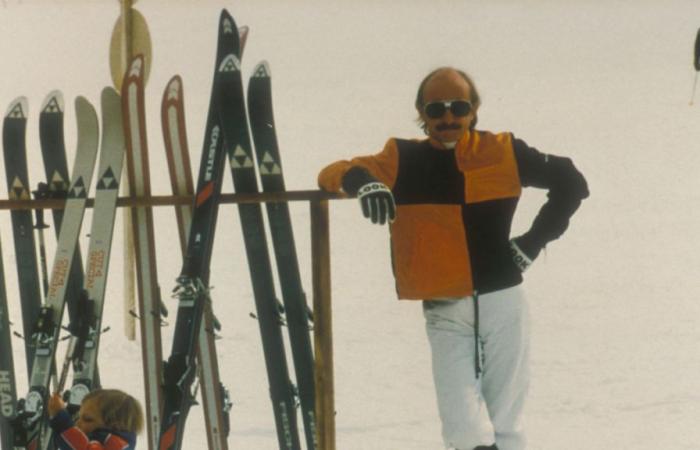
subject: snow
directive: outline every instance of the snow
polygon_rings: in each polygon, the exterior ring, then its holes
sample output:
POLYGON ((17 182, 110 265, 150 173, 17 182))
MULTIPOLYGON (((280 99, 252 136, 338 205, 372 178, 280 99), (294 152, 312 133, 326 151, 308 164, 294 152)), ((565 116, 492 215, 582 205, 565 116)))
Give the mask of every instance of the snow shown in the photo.
MULTIPOLYGON (((226 6, 239 23, 252 27, 242 69, 247 75, 261 58, 271 62, 277 127, 288 188, 314 189, 317 171, 334 160, 378 151, 389 136, 419 137, 412 103, 419 80, 431 69, 445 64, 465 69, 474 77, 483 97, 478 126, 493 131, 509 130, 542 151, 571 157, 588 179, 591 191, 563 239, 551 244, 527 274, 525 285, 532 312, 532 387, 525 419, 531 449, 700 449, 700 358, 697 351, 700 283, 696 275, 700 262, 696 229, 700 224, 695 174, 699 165, 700 111, 689 103, 693 82, 692 47, 700 15, 700 2, 688 0, 490 1, 284 0, 189 1, 142 0, 136 4, 150 25, 154 59, 147 90, 153 193, 170 193, 159 122, 160 97, 168 78, 179 72, 184 82, 190 150, 198 162, 211 80, 218 14, 226 6)), ((335 201, 331 206, 332 269, 338 449, 442 449, 420 304, 395 301, 386 230, 365 222, 355 201, 335 201)), ((38 111, 45 96, 53 89, 62 89, 67 105, 66 136, 70 162, 75 147, 74 96, 84 95, 97 104, 102 86, 111 84, 108 53, 112 28, 119 12, 119 2, 5 0, 0 12, 0 58, 3 62, 0 104, 7 105, 20 94, 28 97, 30 109, 28 138, 31 183, 43 180, 38 137, 38 111)), ((231 449, 277 449, 257 323, 248 314, 254 307, 236 209, 228 205, 221 210, 212 270, 215 309, 224 326, 218 345, 222 376, 233 397, 231 449)), ((113 328, 103 336, 100 364, 103 383, 142 396, 139 344, 125 340, 122 331, 122 220, 118 220, 104 324, 113 328)), ((172 208, 155 208, 159 279, 165 298, 173 285, 181 263, 172 208)), ((0 214, 0 227, 12 321, 21 329, 9 214, 0 214)), ((311 293, 308 204, 291 205, 306 290, 311 293)), ((515 221, 514 234, 524 231, 544 198, 542 191, 526 190, 515 221)), ((203 448, 206 444, 200 407, 194 407, 188 421, 185 448, 203 448)), ((13 344, 21 394, 26 391, 22 344, 16 339, 13 344)), ((172 324, 163 328, 164 354, 169 354, 172 324)), ((224 188, 233 189, 228 173, 224 188)))

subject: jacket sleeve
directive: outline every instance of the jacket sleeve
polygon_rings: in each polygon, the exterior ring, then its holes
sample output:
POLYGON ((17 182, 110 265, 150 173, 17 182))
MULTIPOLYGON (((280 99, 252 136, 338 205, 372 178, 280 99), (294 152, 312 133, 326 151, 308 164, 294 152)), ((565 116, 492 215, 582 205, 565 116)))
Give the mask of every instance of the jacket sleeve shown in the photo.
POLYGON ((54 434, 54 441, 57 448, 63 450, 91 450, 94 448, 90 446, 90 441, 84 433, 74 425, 69 413, 64 409, 58 413, 49 421, 54 434))
POLYGON ((548 190, 548 199, 537 214, 529 231, 523 236, 536 252, 545 247, 547 243, 559 238, 568 227, 570 219, 579 207, 583 199, 589 196, 587 182, 569 158, 544 154, 529 146, 522 140, 513 137, 513 145, 522 187, 530 186, 548 190))
POLYGON ((348 171, 355 167, 363 168, 375 179, 385 184, 391 188, 396 180, 398 165, 398 151, 395 139, 390 139, 380 153, 373 155, 356 157, 350 160, 343 160, 332 163, 320 171, 318 178, 318 184, 321 189, 331 192, 341 192, 343 185, 343 178, 348 171))

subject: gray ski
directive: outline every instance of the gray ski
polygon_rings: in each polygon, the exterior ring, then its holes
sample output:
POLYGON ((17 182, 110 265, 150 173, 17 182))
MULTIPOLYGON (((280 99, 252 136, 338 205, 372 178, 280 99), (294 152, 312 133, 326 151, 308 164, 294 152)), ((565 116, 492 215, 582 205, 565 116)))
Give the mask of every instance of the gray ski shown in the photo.
POLYGON ((69 405, 77 409, 85 395, 100 385, 95 378, 103 309, 116 211, 116 205, 124 157, 124 142, 120 95, 112 88, 108 87, 103 89, 101 97, 103 132, 102 137, 94 206, 88 249, 84 287, 93 317, 87 317, 89 328, 85 336, 81 336, 72 357, 74 369, 73 385, 70 390, 69 405))

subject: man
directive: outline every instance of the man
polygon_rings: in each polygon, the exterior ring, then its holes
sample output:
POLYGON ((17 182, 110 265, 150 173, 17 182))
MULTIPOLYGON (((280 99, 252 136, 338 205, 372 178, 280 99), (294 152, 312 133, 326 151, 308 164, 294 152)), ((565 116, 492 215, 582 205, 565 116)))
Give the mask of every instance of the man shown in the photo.
POLYGON ((359 198, 364 215, 380 225, 390 221, 393 266, 398 298, 422 300, 432 358, 433 374, 445 448, 463 450, 520 450, 526 448, 521 418, 529 381, 529 328, 528 307, 520 286, 523 272, 549 242, 558 238, 567 229, 570 218, 588 194, 587 183, 568 158, 543 154, 508 133, 496 134, 475 129, 480 97, 469 75, 452 68, 440 68, 430 73, 419 86, 415 105, 428 140, 389 139, 381 153, 333 163, 319 173, 319 185, 330 192, 344 191, 359 198), (511 223, 522 188, 528 186, 548 189, 548 198, 526 233, 510 240, 511 223))

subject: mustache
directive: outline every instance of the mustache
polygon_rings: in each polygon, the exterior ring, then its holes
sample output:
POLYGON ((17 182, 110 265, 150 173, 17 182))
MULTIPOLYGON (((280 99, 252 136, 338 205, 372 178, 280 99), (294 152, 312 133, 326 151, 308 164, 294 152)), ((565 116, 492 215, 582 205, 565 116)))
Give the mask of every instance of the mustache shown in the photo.
POLYGON ((439 131, 452 130, 458 130, 462 128, 460 124, 456 123, 441 123, 435 126, 435 128, 439 131))

